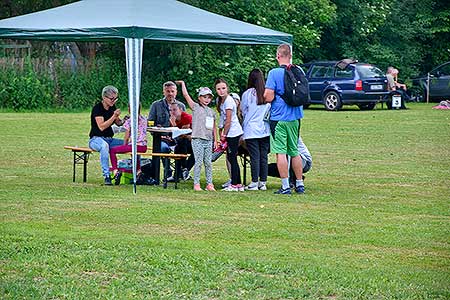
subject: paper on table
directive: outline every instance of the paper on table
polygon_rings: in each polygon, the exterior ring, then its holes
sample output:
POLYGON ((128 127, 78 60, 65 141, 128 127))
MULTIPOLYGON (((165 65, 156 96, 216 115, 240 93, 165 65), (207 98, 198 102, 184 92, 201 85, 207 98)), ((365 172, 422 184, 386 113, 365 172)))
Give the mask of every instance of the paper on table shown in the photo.
POLYGON ((170 127, 170 128, 172 132, 172 138, 174 139, 181 135, 189 134, 192 133, 192 129, 180 129, 176 127, 170 127))

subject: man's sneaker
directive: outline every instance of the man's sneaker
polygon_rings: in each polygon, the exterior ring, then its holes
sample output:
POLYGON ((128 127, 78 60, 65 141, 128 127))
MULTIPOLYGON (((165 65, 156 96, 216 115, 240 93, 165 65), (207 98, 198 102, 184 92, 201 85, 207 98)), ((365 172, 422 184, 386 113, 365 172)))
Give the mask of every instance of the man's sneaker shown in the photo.
POLYGON ((245 187, 246 190, 255 191, 253 190, 258 190, 258 183, 255 182, 251 182, 248 186, 245 187))
POLYGON ((222 183, 222 188, 226 188, 230 186, 231 184, 231 179, 228 180, 228 181, 223 184, 222 183))
POLYGON ((205 189, 208 191, 216 191, 213 184, 208 184, 205 189))
POLYGON ((169 177, 165 180, 168 182, 175 182, 175 178, 172 176, 169 177))
POLYGON ((296 193, 299 194, 304 194, 305 192, 305 187, 303 186, 297 186, 295 189, 296 193))
POLYGON ((121 171, 117 171, 117 172, 114 177, 115 183, 115 185, 120 185, 121 177, 122 177, 122 173, 121 171))
POLYGON ((266 182, 260 182, 258 186, 259 190, 266 191, 267 189, 266 182))
POLYGON ((192 178, 190 174, 188 169, 186 168, 184 168, 182 172, 183 180, 186 181, 192 178))
POLYGON ((202 187, 201 189, 200 184, 194 184, 194 191, 202 191, 202 187))
POLYGON ((284 189, 282 187, 277 191, 273 193, 276 194, 280 194, 287 195, 291 195, 291 190, 290 188, 284 189))
POLYGON ((112 184, 111 178, 110 176, 106 176, 104 179, 104 185, 111 186, 112 184))

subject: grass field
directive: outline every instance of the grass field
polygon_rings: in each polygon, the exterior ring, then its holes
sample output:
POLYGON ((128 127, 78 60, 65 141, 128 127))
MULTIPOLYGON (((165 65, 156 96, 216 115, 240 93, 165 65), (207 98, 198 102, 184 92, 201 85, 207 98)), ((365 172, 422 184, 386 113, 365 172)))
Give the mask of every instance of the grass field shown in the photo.
MULTIPOLYGON (((302 125, 302 135, 313 156, 313 169, 306 175, 306 195, 280 196, 272 194, 280 185, 279 179, 269 178, 269 191, 236 193, 193 193, 191 182, 180 184, 178 190, 148 186, 138 187, 138 194, 133 196, 131 186, 104 187, 96 153, 89 163, 88 183, 72 183, 71 153, 63 149, 64 145, 86 145, 89 128, 89 113, 0 113, 3 132, 0 154, 0 299, 344 299, 450 299, 450 111, 436 111, 426 104, 410 104, 407 111, 388 111, 379 107, 372 111, 360 111, 352 108, 338 112, 327 112, 321 109, 308 109, 302 125)), ((227 179, 223 158, 214 165, 214 181, 218 186, 227 179)))

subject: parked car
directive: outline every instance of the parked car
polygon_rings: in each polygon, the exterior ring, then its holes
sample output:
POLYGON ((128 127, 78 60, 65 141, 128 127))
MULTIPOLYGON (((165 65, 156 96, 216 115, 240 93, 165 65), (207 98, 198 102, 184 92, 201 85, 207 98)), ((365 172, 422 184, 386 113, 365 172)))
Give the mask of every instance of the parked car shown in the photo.
MULTIPOLYGON (((447 62, 433 69, 429 72, 430 76, 429 89, 429 97, 431 101, 447 100, 450 99, 450 62, 447 62)), ((426 74, 417 78, 413 79, 413 87, 417 87, 419 89, 419 93, 423 97, 422 101, 426 101, 427 91, 427 81, 428 75, 426 74)))
POLYGON ((323 104, 328 111, 337 110, 341 109, 343 105, 352 105, 356 104, 361 110, 372 110, 378 102, 386 101, 385 95, 389 94, 387 90, 387 80, 384 73, 380 69, 373 65, 347 60, 343 60, 339 62, 335 61, 326 61, 310 62, 301 66, 307 69, 305 72, 309 82, 310 95, 312 104, 323 104))

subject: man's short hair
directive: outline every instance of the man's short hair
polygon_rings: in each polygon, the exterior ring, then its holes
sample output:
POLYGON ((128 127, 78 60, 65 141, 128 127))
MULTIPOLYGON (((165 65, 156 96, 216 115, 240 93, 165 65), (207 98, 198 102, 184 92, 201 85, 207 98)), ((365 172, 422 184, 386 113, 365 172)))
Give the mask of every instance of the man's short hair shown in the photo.
POLYGON ((392 73, 392 72, 394 69, 394 67, 390 66, 387 68, 387 73, 392 73))
POLYGON ((174 89, 177 89, 177 85, 172 81, 168 81, 163 84, 163 89, 170 87, 172 87, 172 86, 176 88, 174 89))
POLYGON ((109 86, 105 86, 102 91, 102 97, 106 97, 114 95, 112 94, 118 95, 118 89, 115 87, 111 85, 107 85, 109 86))
POLYGON ((291 49, 290 45, 286 44, 282 44, 278 46, 277 50, 277 54, 282 57, 290 57, 291 55, 291 49))

